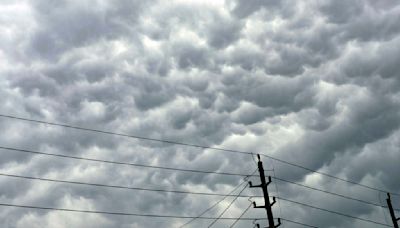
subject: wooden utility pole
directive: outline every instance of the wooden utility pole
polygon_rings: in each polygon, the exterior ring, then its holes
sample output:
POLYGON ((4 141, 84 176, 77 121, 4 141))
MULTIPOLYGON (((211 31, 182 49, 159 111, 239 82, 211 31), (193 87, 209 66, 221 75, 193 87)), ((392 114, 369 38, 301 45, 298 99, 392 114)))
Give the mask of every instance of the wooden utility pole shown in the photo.
POLYGON ((268 182, 266 182, 263 165, 259 154, 257 155, 258 159, 258 167, 260 178, 261 184, 259 185, 253 185, 251 181, 249 181, 249 185, 251 189, 252 188, 258 187, 262 188, 264 199, 264 206, 257 206, 255 202, 253 202, 254 208, 265 208, 266 210, 269 227, 267 228, 275 228, 279 227, 281 223, 280 219, 278 219, 278 223, 279 224, 275 225, 273 215, 272 209, 272 205, 276 203, 276 200, 274 196, 272 204, 269 199, 268 186, 271 182, 271 178, 269 175, 268 180, 268 182))
POLYGON ((398 222, 397 222, 400 218, 396 218, 393 207, 391 203, 391 200, 390 193, 387 193, 388 198, 386 199, 387 203, 390 213, 391 217, 394 227, 395 228, 399 228, 398 222))

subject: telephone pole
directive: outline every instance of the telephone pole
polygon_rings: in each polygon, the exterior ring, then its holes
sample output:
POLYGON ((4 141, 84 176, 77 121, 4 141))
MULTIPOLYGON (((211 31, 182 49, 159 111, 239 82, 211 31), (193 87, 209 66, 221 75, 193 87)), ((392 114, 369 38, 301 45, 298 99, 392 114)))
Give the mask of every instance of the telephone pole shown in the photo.
POLYGON ((391 217, 394 227, 395 228, 399 228, 398 222, 397 222, 400 218, 396 218, 391 202, 391 200, 390 193, 387 193, 388 198, 386 199, 387 203, 390 213, 391 217))
POLYGON ((272 204, 269 199, 268 186, 271 182, 271 178, 269 175, 268 180, 268 182, 266 182, 263 165, 259 154, 257 154, 258 160, 258 169, 259 171, 261 184, 259 185, 253 185, 251 181, 249 181, 249 185, 251 189, 252 188, 258 187, 262 188, 264 199, 264 206, 257 206, 255 202, 253 202, 254 209, 255 208, 265 208, 266 210, 268 222, 269 225, 268 228, 276 228, 280 226, 281 222, 279 218, 278 219, 278 223, 279 224, 275 225, 273 216, 272 207, 276 202, 276 200, 274 196, 272 204))

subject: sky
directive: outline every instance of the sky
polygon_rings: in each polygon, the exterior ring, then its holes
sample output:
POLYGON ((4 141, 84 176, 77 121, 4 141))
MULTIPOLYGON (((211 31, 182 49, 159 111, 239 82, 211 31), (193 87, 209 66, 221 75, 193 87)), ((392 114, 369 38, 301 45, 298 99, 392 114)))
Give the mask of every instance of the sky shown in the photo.
MULTIPOLYGON (((0 114, 77 126, 163 140, 263 154, 308 168, 303 169, 261 156, 267 175, 380 205, 386 205, 386 191, 400 194, 400 2, 388 0, 305 0, 301 1, 277 0, 176 0, 164 1, 112 0, 1 0, 0 8, 0 114), (378 191, 342 181, 310 171, 310 169, 383 190, 378 191)), ((233 176, 164 170, 25 153, 0 148, 0 204, 9 204, 100 211, 183 216, 196 216, 223 198, 219 196, 184 194, 132 190, 23 179, 4 174, 132 187, 227 194, 244 181, 242 176, 233 176)), ((0 146, 57 154, 120 162, 206 171, 251 174, 257 167, 253 155, 143 140, 12 119, 2 116, 0 120, 0 146)), ((347 227, 368 228, 384 226, 335 214, 282 200, 286 199, 390 225, 391 220, 387 209, 273 179, 268 187, 270 195, 281 197, 273 207, 274 216, 288 219, 317 227, 343 228, 347 227)), ((157 218, 66 212, 0 206, 0 220, 4 228, 38 228, 179 227, 190 219, 157 218)), ((221 217, 239 217, 253 200, 262 206, 262 198, 239 197, 221 217)), ((234 198, 228 197, 203 216, 218 217, 234 198)), ((235 193, 258 196, 262 193, 260 189, 249 188, 242 184, 235 193)), ((250 208, 243 217, 266 218, 264 209, 250 208)), ((212 220, 196 219, 185 227, 208 227, 212 220)), ((253 227, 255 222, 266 227, 265 221, 240 221, 234 227, 253 227)), ((232 220, 217 220, 213 227, 230 227, 232 220)), ((392 195, 394 207, 400 209, 400 195, 392 195)), ((281 227, 287 228, 303 226, 283 221, 281 227)), ((254 176, 247 179, 256 184, 260 181, 254 176)))

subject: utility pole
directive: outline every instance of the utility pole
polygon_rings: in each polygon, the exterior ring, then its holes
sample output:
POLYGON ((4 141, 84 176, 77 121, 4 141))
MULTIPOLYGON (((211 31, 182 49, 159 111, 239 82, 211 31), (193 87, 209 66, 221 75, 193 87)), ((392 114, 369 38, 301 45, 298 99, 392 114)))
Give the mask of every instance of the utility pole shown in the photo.
POLYGON ((387 203, 390 213, 391 217, 394 227, 395 228, 399 228, 399 226, 397 222, 400 218, 396 218, 391 202, 391 200, 390 193, 387 193, 388 198, 386 199, 387 203))
POLYGON ((268 228, 276 228, 280 226, 281 222, 279 218, 278 219, 278 223, 279 224, 275 225, 273 215, 272 209, 272 205, 276 203, 276 200, 274 196, 272 204, 269 199, 268 186, 271 182, 271 178, 269 175, 268 180, 268 182, 266 182, 263 165, 259 154, 257 154, 258 160, 258 168, 260 176, 261 184, 259 185, 253 185, 251 181, 249 181, 249 185, 251 189, 252 188, 258 187, 262 188, 264 199, 264 206, 257 206, 255 202, 253 202, 254 209, 255 208, 265 208, 266 210, 268 222, 269 225, 268 228))

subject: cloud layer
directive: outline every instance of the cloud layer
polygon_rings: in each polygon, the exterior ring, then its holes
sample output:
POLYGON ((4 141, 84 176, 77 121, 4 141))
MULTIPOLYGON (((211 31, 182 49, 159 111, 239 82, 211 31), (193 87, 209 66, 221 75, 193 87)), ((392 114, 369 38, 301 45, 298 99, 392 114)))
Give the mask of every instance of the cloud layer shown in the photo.
MULTIPOLYGON (((278 1, 272 0, 198 1, 110 1, 106 0, 72 1, 1 1, 0 6, 0 89, 1 113, 149 137, 267 154, 320 171, 393 192, 400 192, 400 153, 400 11, 400 5, 394 1, 353 0, 349 1, 278 1)), ((0 145, 69 155, 181 168, 249 173, 256 168, 251 156, 118 137, 0 118, 1 130, 0 145)), ((1 203, 8 203, 107 211, 195 216, 219 199, 215 197, 135 191, 22 180, 0 176, 1 203)), ((164 171, 24 154, 1 150, 0 168, 2 173, 129 186, 227 193, 241 181, 240 177, 233 177, 164 171)), ((124 216, 89 215, 10 208, 0 208, 0 219, 5 227, 176 227, 188 220, 176 219, 153 219, 124 216)), ((391 220, 382 208, 346 200, 277 181, 271 188, 271 194, 387 224, 391 220)), ((386 195, 372 190, 341 182, 264 158, 266 169, 274 168, 276 176, 333 192, 383 204, 386 195)), ((321 227, 377 227, 375 225, 280 201, 274 208, 274 215, 321 227)), ((239 216, 249 203, 246 198, 237 201, 224 216, 239 216)), ((264 217, 264 211, 250 208, 247 217, 264 217)), ((215 216, 228 205, 226 201, 207 215, 215 216)), ((211 221, 195 220, 190 227, 204 227, 211 221)), ((233 221, 220 221, 214 227, 227 227, 233 221)), ((251 227, 251 221, 240 221, 236 227, 251 227)), ((245 190, 247 194, 261 194, 256 190, 245 190)), ((393 196, 394 204, 399 205, 400 199, 393 196)), ((297 227, 286 222, 283 227, 297 227)))

